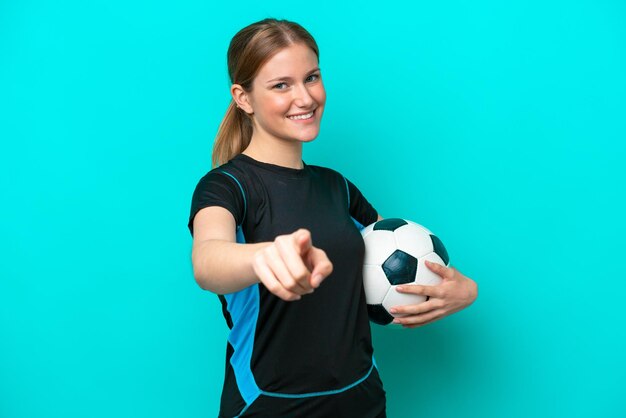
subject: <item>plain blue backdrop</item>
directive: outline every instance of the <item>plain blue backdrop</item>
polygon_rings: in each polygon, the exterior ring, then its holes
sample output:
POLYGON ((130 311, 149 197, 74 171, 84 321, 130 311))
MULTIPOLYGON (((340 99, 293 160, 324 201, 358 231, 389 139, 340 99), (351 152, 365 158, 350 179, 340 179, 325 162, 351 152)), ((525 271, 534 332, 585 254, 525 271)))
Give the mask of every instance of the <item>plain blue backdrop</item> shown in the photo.
POLYGON ((227 328, 216 296, 199 288, 193 278, 190 259, 191 237, 186 227, 193 187, 210 168, 212 142, 229 100, 225 54, 231 37, 243 26, 269 16, 298 21, 314 35, 321 49, 321 66, 328 97, 319 137, 304 147, 304 161, 337 169, 354 182, 384 217, 404 217, 429 227, 446 243, 453 265, 479 284, 479 298, 469 308, 427 326, 411 330, 391 330, 373 325, 375 352, 387 392, 389 417, 625 417, 626 330, 623 312, 626 154, 626 4, 621 1, 576 1, 308 2, 92 1, 0 1, 0 418, 78 417, 216 417, 223 376, 227 328))

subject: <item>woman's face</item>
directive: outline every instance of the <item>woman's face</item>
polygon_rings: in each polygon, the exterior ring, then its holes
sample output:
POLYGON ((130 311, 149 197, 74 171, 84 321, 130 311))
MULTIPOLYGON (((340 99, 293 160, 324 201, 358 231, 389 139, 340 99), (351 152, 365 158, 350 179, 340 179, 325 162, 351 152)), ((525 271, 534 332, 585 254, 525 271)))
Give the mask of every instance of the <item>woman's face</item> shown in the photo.
POLYGON ((247 93, 248 103, 251 109, 243 109, 249 112, 253 112, 255 134, 270 135, 278 139, 304 141, 311 141, 318 135, 326 97, 316 54, 307 46, 299 42, 281 50, 262 66, 253 82, 252 92, 247 93))

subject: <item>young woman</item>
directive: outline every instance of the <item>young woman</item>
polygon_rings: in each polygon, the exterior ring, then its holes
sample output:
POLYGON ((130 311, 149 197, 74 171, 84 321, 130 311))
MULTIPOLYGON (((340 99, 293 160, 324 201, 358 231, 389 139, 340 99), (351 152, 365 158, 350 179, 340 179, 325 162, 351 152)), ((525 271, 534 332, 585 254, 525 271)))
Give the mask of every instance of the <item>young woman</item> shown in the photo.
MULTIPOLYGON (((302 159, 302 145, 317 138, 326 98, 319 65, 319 50, 312 36, 298 24, 285 20, 265 19, 242 29, 232 38, 227 55, 232 100, 218 132, 213 151, 213 168, 199 180, 193 195, 188 226, 193 237, 192 261, 195 278, 200 287, 218 294, 230 333, 227 342, 225 376, 219 417, 386 417, 386 396, 374 360, 362 279, 364 244, 359 229, 382 218, 354 184, 331 168, 306 164, 302 159)), ((409 328, 426 324, 469 306, 477 296, 477 285, 457 270, 434 264, 430 268, 444 278, 440 286, 409 286, 405 291, 430 296, 429 301, 419 305, 397 307, 397 312, 410 315, 396 321, 409 328)))

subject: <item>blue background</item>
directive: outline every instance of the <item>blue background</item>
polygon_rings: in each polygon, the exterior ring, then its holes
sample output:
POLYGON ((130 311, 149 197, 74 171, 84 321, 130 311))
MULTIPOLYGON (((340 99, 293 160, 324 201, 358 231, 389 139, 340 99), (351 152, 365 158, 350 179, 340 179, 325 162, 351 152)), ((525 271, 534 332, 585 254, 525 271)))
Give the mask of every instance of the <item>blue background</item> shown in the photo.
POLYGON ((99 1, 0 1, 0 243, 0 417, 216 417, 222 382, 227 329, 216 297, 196 286, 191 269, 191 238, 186 226, 193 187, 209 169, 213 139, 229 100, 225 56, 230 39, 241 27, 268 16, 298 21, 318 40, 328 100, 319 137, 303 148, 306 163, 335 167, 354 182, 384 217, 404 217, 427 226, 443 240, 456 267, 479 284, 479 298, 468 309, 415 330, 394 330, 373 326, 376 355, 388 395, 389 417, 624 417, 625 344, 623 259, 626 116, 626 3, 619 1, 475 1, 342 3, 338 2, 183 2, 99 1))

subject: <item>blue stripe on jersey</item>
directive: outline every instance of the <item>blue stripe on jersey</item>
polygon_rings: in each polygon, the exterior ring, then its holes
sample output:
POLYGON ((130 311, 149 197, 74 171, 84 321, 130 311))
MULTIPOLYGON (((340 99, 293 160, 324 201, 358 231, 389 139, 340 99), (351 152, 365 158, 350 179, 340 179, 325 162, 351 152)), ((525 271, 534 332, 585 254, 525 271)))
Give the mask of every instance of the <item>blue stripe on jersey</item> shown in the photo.
POLYGON ((364 226, 354 218, 352 217, 351 217, 353 221, 359 230, 360 232, 363 228, 364 230, 364 226))
POLYGON ((373 368, 375 367, 373 363, 366 375, 354 382, 342 388, 336 390, 332 390, 319 392, 315 392, 300 394, 287 394, 272 392, 262 391, 261 394, 272 397, 289 398, 302 398, 318 396, 329 395, 340 393, 345 391, 359 384, 369 377, 373 368))
MULTIPOLYGON (((255 380, 250 366, 257 320, 259 312, 259 291, 257 283, 234 293, 224 295, 227 302, 227 308, 231 316, 233 325, 228 336, 228 340, 232 345, 234 352, 230 359, 235 375, 238 387, 242 397, 248 406, 260 395, 260 390, 255 380)), ((246 243, 242 228, 237 226, 237 243, 246 243)))
POLYGON ((349 186, 346 178, 342 175, 343 179, 344 177, 344 183, 345 181, 346 188, 348 199, 348 211, 350 207, 350 199, 349 186))
MULTIPOLYGON (((347 199, 348 205, 348 212, 350 209, 350 197, 349 186, 346 178, 342 175, 343 178, 346 186, 347 199)), ((365 227, 353 217, 351 216, 350 216, 352 220, 359 230, 360 231, 365 227)))
POLYGON ((229 176, 230 177, 235 180, 235 181, 238 185, 242 194, 243 200, 243 205, 244 211, 242 221, 239 226, 241 226, 246 217, 246 211, 247 205, 246 198, 243 187, 236 177, 229 173, 223 170, 218 170, 218 172, 222 173, 229 176))

